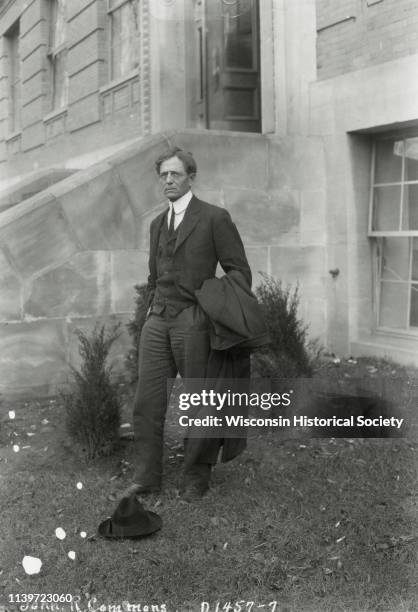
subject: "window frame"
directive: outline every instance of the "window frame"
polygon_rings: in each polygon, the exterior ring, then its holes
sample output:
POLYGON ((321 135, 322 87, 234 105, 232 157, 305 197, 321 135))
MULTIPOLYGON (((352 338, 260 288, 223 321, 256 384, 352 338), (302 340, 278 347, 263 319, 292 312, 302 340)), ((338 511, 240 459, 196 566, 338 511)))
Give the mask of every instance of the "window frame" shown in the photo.
POLYGON ((402 155, 401 181, 388 182, 384 183, 375 183, 376 154, 377 142, 385 140, 393 140, 395 139, 404 141, 409 138, 418 137, 418 130, 408 135, 404 134, 399 135, 399 139, 396 135, 394 135, 374 139, 373 143, 370 180, 369 208, 368 233, 368 237, 380 237, 392 236, 397 237, 418 236, 418 229, 414 230, 373 230, 373 216, 375 212, 374 207, 374 188, 380 187, 400 186, 401 190, 400 197, 399 220, 399 225, 401 225, 403 216, 404 204, 404 191, 405 185, 415 184, 418 185, 418 180, 405 181, 405 155, 402 155))
POLYGON ((68 57, 68 36, 67 20, 65 16, 64 22, 65 26, 64 33, 64 39, 60 44, 55 44, 55 29, 57 18, 57 5, 59 0, 48 0, 48 48, 47 55, 49 66, 49 81, 51 86, 51 90, 49 98, 49 109, 50 113, 60 113, 66 110, 68 106, 69 92, 68 57), (56 104, 57 94, 56 80, 57 72, 57 60, 62 54, 65 58, 63 76, 63 90, 65 94, 63 104, 56 104))
MULTIPOLYGON (((235 19, 239 20, 242 14, 229 15, 228 10, 222 14, 223 22, 223 28, 224 30, 222 43, 224 48, 223 50, 225 61, 224 71, 231 73, 252 73, 258 70, 257 61, 257 56, 259 56, 259 35, 258 18, 260 7, 256 5, 257 0, 249 0, 249 7, 247 12, 250 12, 251 16, 251 66, 241 67, 228 65, 227 60, 227 50, 228 34, 226 30, 228 19, 235 19)), ((226 3, 226 6, 232 6, 232 3, 226 3)))
POLYGON ((414 240, 418 240, 418 230, 373 230, 373 222, 375 213, 374 192, 376 187, 383 187, 400 186, 399 219, 399 226, 401 228, 405 204, 404 199, 405 185, 418 185, 418 180, 405 180, 405 147, 402 155, 401 172, 401 180, 383 183, 375 181, 377 143, 384 141, 405 141, 409 138, 418 138, 418 130, 414 129, 403 132, 392 132, 375 138, 373 142, 370 172, 369 211, 368 220, 368 237, 372 240, 373 274, 374 331, 399 337, 418 337, 418 326, 410 326, 411 302, 411 294, 413 285, 418 285, 418 281, 412 279, 414 240), (380 325, 381 311, 382 288, 383 283, 399 284, 407 287, 407 299, 405 315, 406 326, 397 328, 380 325), (408 240, 408 269, 407 280, 388 280, 383 278, 384 238, 398 238, 408 240))
MULTIPOLYGON (((108 19, 108 33, 107 37, 108 45, 108 82, 117 82, 126 80, 139 73, 139 67, 127 70, 126 74, 122 74, 115 75, 114 72, 113 51, 114 47, 113 43, 112 14, 116 11, 120 9, 125 5, 136 2, 138 9, 138 30, 139 36, 141 36, 140 27, 140 16, 141 0, 107 0, 106 10, 108 19)), ((140 52, 138 58, 138 65, 140 61, 140 52)))
POLYGON ((21 133, 22 129, 22 79, 20 49, 20 19, 17 19, 4 34, 4 39, 7 46, 7 54, 8 58, 7 65, 7 92, 8 114, 7 130, 8 134, 7 138, 12 138, 16 135, 21 133), (17 65, 19 67, 17 80, 16 78, 15 69, 17 65), (19 95, 16 97, 16 86, 19 85, 19 95), (17 53, 17 62, 16 59, 16 51, 17 53))

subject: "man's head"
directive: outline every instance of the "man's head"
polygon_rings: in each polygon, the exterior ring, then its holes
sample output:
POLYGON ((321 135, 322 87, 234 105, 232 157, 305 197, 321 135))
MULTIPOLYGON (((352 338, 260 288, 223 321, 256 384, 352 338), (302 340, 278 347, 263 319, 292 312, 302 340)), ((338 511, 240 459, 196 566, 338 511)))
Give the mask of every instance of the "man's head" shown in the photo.
POLYGON ((163 187, 164 195, 171 201, 175 201, 188 192, 192 184, 196 174, 196 164, 192 154, 176 147, 169 150, 157 159, 155 166, 163 187))

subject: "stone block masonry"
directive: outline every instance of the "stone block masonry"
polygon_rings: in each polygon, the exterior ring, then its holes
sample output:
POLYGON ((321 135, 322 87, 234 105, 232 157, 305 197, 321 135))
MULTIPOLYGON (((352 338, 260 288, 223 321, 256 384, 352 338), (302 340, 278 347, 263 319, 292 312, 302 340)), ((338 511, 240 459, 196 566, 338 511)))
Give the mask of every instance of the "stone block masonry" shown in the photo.
MULTIPOLYGON (((197 181, 194 190, 196 195, 229 209, 243 239, 253 268, 254 286, 260 282, 259 272, 271 274, 287 282, 300 284, 301 310, 313 336, 325 336, 326 326, 323 229, 311 222, 316 210, 322 210, 324 153, 319 138, 279 138, 234 133, 230 134, 189 130, 179 133, 166 133, 145 139, 84 170, 77 172, 0 214, 0 275, 4 288, 0 296, 0 393, 54 393, 67 379, 70 365, 78 364, 77 340, 73 332, 77 328, 91 330, 96 322, 126 322, 133 315, 135 294, 134 285, 146 282, 148 273, 148 239, 150 222, 166 205, 159 190, 153 162, 170 143, 192 151, 198 164, 197 181), (310 161, 315 160, 315 173, 301 172, 310 161)), ((112 354, 118 365, 115 371, 124 372, 124 359, 131 341, 125 329, 112 354)))
MULTIPOLYGON (((141 35, 141 64, 130 76, 127 83, 111 81, 110 67, 109 30, 110 23, 105 0, 72 0, 67 3, 67 15, 64 48, 66 52, 65 70, 68 80, 68 93, 54 100, 54 77, 53 60, 50 55, 51 3, 44 0, 32 0, 28 2, 9 3, 1 15, 0 82, 0 173, 8 177, 29 172, 35 168, 52 166, 72 156, 91 152, 98 148, 141 135, 144 119, 149 123, 149 109, 150 87, 148 35, 141 35), (20 59, 21 119, 14 123, 8 119, 11 91, 8 76, 10 61, 7 33, 19 24, 18 45, 20 59)), ((141 27, 146 27, 146 19, 141 27)), ((144 20, 147 14, 144 7, 144 20)))
POLYGON ((327 79, 344 73, 404 57, 418 52, 418 3, 414 0, 382 0, 375 2, 368 0, 317 0, 317 67, 319 79, 327 79))

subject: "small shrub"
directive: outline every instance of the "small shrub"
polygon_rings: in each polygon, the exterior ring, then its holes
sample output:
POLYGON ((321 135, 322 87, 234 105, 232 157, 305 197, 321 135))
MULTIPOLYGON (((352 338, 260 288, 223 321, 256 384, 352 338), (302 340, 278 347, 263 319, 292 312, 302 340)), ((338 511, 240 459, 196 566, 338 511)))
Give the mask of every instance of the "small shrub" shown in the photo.
POLYGON ((146 284, 135 285, 136 294, 135 301, 135 308, 134 317, 127 325, 128 331, 132 338, 132 347, 127 356, 127 365, 130 375, 131 381, 136 383, 138 376, 138 354, 139 344, 142 328, 145 322, 148 305, 149 292, 146 284))
POLYGON ((289 286, 283 287, 282 282, 263 274, 263 282, 256 288, 255 293, 259 301, 270 336, 271 342, 268 347, 255 353, 252 360, 253 376, 279 378, 293 378, 302 376, 309 377, 312 373, 313 360, 310 354, 310 344, 307 340, 307 326, 298 318, 299 294, 298 285, 293 289, 289 286))
POLYGON ((73 379, 69 391, 62 393, 62 397, 66 414, 66 425, 68 433, 78 446, 85 452, 88 459, 109 454, 114 450, 119 438, 120 414, 121 408, 117 390, 117 385, 111 381, 111 366, 107 366, 106 362, 112 345, 119 335, 119 324, 107 333, 104 324, 100 329, 96 326, 90 336, 80 330, 76 332, 79 342, 79 352, 82 358, 82 364, 79 372, 71 367, 73 379))

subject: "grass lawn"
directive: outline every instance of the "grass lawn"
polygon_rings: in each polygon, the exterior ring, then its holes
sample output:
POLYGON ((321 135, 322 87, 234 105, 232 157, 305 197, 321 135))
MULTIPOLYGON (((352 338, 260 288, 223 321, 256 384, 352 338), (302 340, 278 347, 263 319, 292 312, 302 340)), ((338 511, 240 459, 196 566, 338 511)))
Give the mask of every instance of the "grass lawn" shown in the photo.
MULTIPOLYGON (((144 540, 106 541, 95 536, 99 522, 113 511, 118 494, 131 482, 133 454, 130 442, 123 443, 117 454, 88 464, 78 457, 66 435, 59 400, 12 402, 3 400, 0 417, 0 610, 19 610, 19 604, 10 602, 11 595, 30 593, 72 594, 80 610, 122 611, 131 609, 140 612, 163 610, 218 612, 236 610, 249 611, 418 611, 417 568, 417 440, 413 427, 407 439, 288 439, 271 431, 251 431, 247 451, 233 462, 216 466, 211 491, 199 504, 183 503, 177 493, 182 461, 179 432, 172 418, 167 426, 164 492, 143 499, 146 507, 159 513, 163 520, 163 530, 144 540), (39 575, 26 575, 21 564, 25 554, 40 558, 43 564, 39 575), (57 527, 64 528, 67 537, 60 542, 54 534, 57 527), (16 419, 8 419, 8 410, 15 410, 16 419), (67 556, 70 549, 77 553, 74 561, 67 556), (20 451, 14 452, 12 446, 18 444, 20 451)), ((397 406, 413 426, 417 407, 412 388, 417 389, 418 372, 385 362, 362 359, 355 363, 327 364, 316 374, 329 381, 360 378, 372 387, 384 380, 390 388, 403 390, 397 396, 397 406)), ((71 606, 44 607, 37 610, 71 610, 71 606)))

